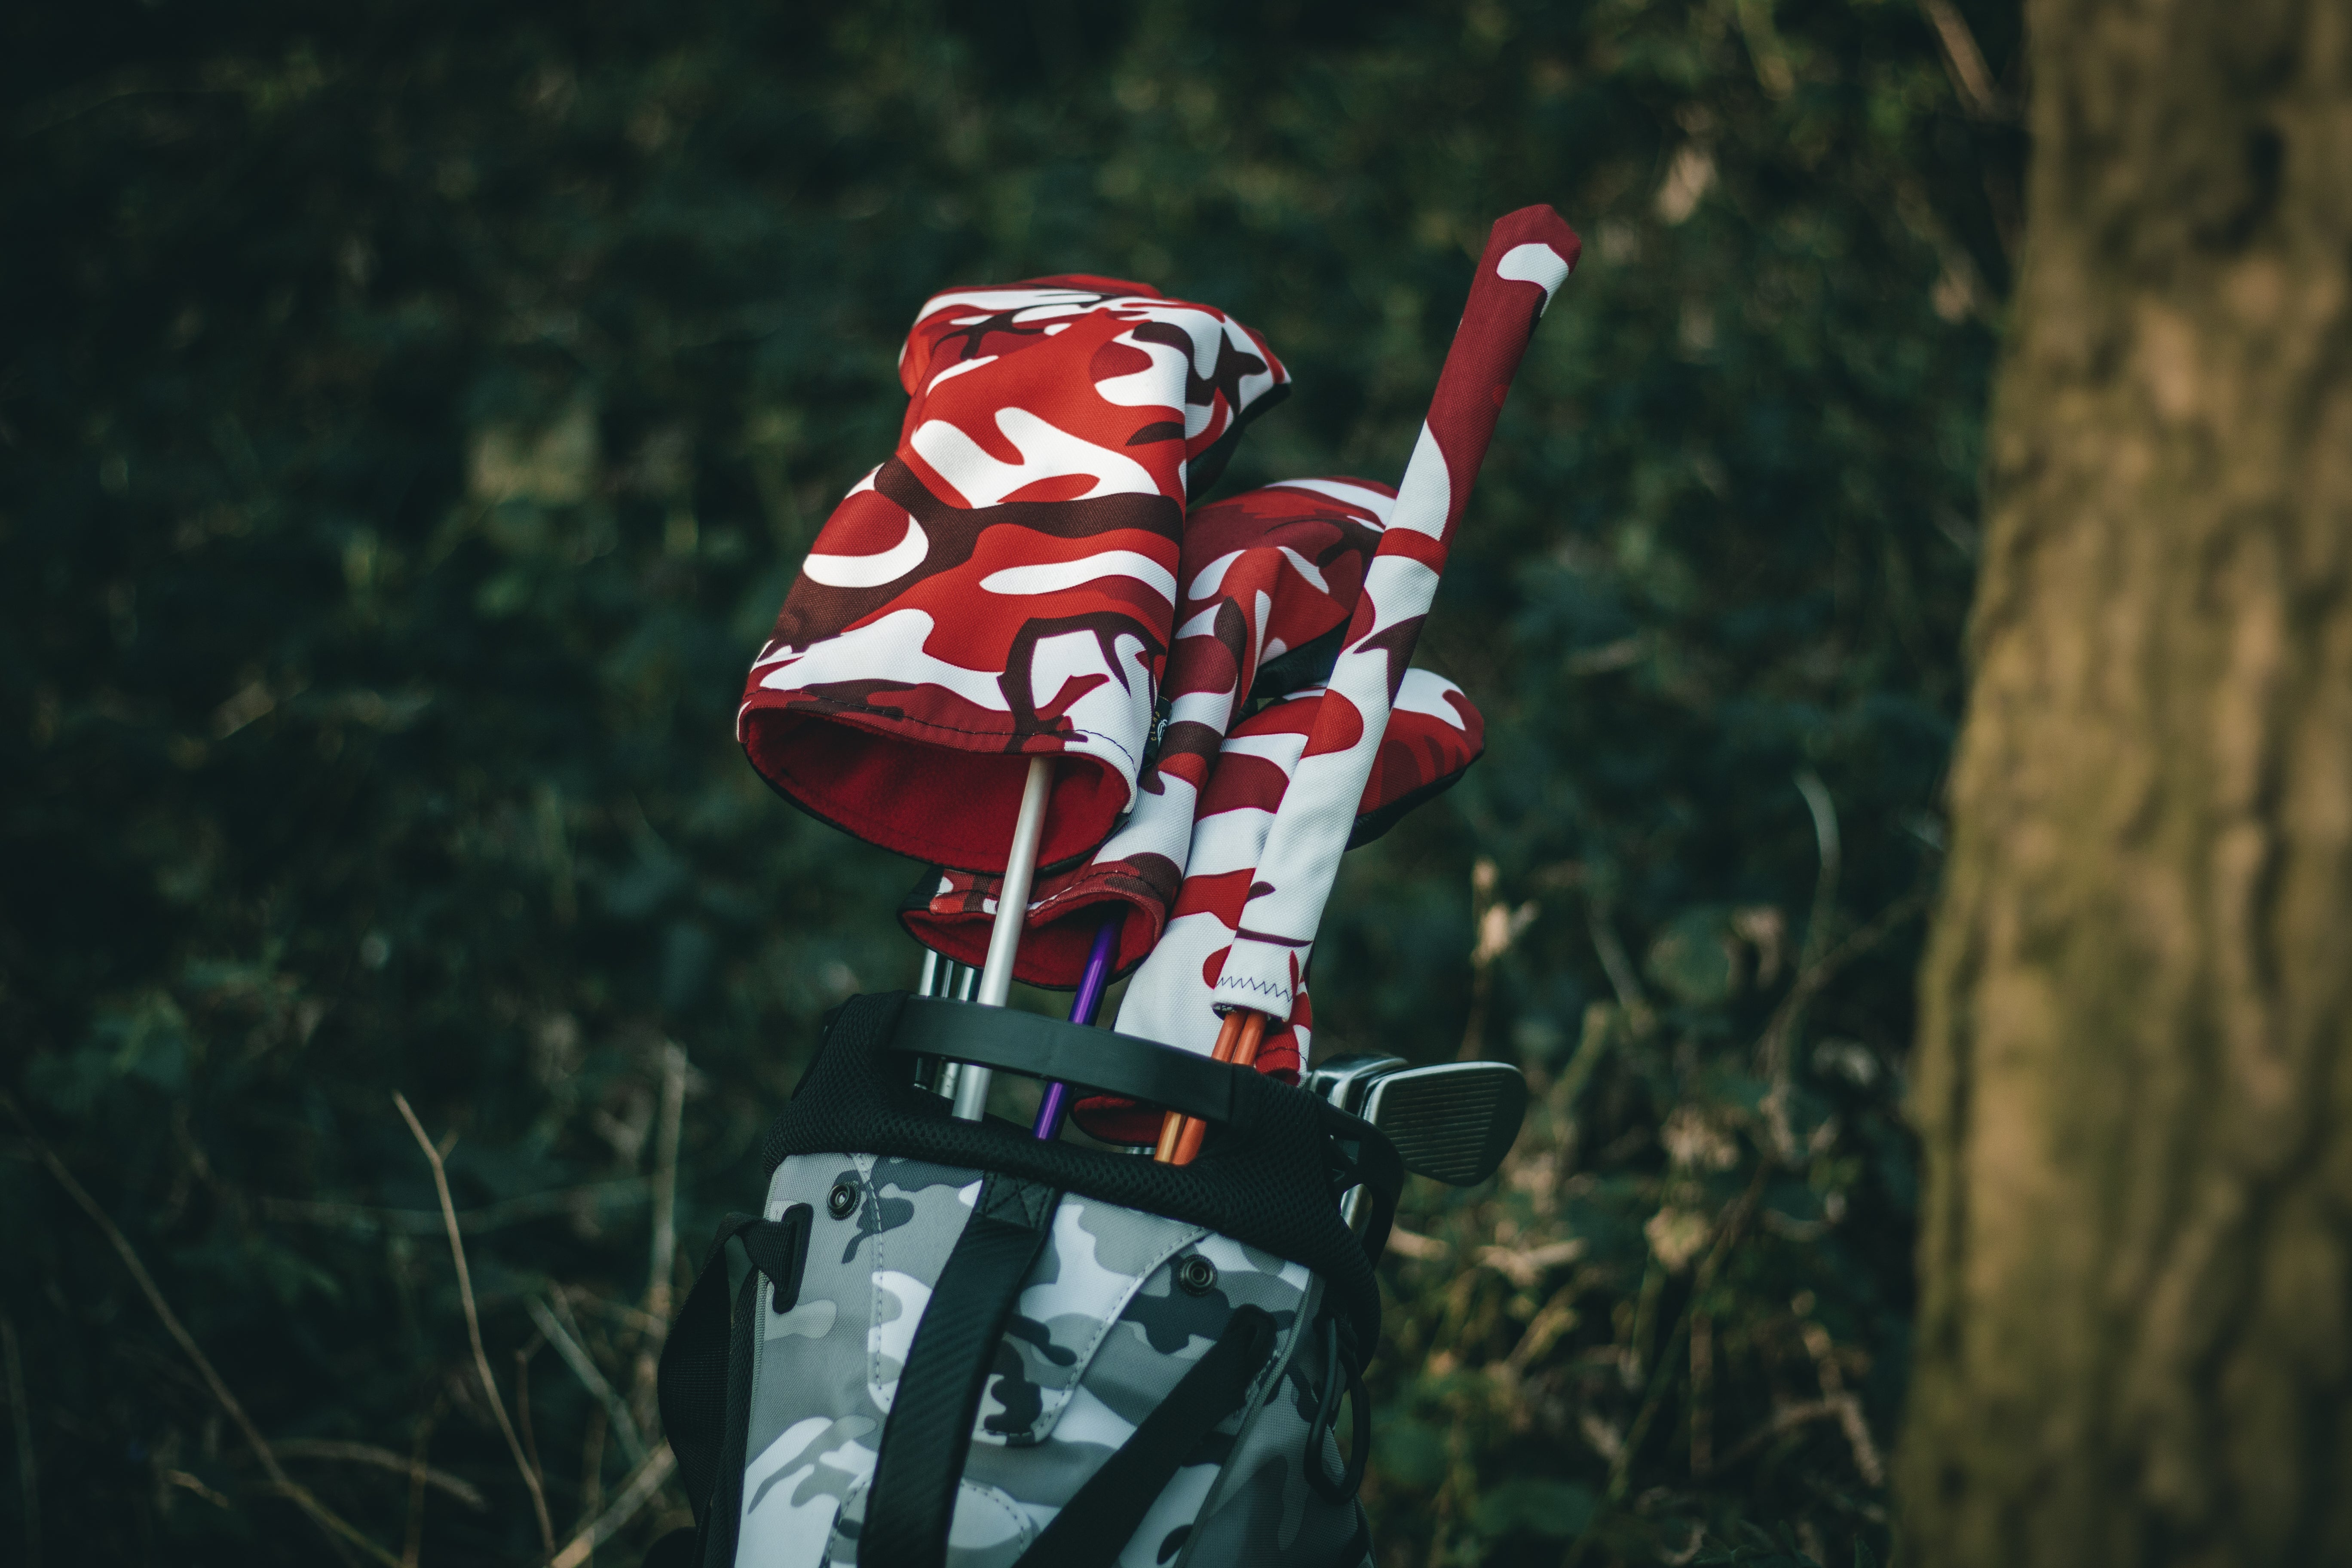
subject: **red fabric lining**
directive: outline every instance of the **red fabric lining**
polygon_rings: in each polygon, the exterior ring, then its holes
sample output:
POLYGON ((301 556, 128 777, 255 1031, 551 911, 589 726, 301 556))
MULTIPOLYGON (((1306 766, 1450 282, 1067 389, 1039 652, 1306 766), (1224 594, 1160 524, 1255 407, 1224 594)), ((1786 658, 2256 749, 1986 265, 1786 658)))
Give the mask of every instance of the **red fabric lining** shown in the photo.
MULTIPOLYGON (((857 837, 936 864, 1001 875, 1005 868, 1010 836, 1005 826, 1016 816, 1028 765, 1026 753, 982 754, 919 742, 868 724, 863 714, 834 714, 828 722, 789 710, 767 709, 750 711, 744 721, 744 749, 761 775, 812 813, 857 837)), ((1044 734, 1034 751, 1063 755, 1055 769, 1040 854, 1042 866, 1082 857, 1101 841, 1126 806, 1128 788, 1115 771, 1092 755, 1062 752, 1063 738, 1044 734)))

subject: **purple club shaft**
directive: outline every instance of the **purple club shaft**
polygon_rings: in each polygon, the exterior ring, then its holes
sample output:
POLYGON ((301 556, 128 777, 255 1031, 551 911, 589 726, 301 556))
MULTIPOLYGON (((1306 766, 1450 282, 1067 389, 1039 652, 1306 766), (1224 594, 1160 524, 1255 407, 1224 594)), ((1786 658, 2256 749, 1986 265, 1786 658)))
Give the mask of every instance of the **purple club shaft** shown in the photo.
MULTIPOLYGON (((1123 921, 1116 912, 1097 929, 1070 1015, 1070 1022, 1091 1026, 1101 1003, 1117 948, 1117 937, 1123 921)), ((1060 1080, 1048 1084, 1033 1129, 1035 1138, 1045 1141, 1057 1140, 1069 1100, 1069 1086, 1060 1080)))

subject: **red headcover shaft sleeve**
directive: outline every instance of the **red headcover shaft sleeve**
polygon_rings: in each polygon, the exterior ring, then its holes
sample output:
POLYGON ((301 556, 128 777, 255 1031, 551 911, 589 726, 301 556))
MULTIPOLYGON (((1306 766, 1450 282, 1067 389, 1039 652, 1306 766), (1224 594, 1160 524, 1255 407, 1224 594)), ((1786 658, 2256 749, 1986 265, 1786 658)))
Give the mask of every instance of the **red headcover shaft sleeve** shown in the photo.
POLYGON ((1290 791, 1271 827, 1235 942, 1217 982, 1216 1005, 1263 1011, 1277 1023, 1286 1019, 1361 796, 1379 753, 1384 729, 1501 407, 1537 321, 1578 259, 1580 242, 1549 207, 1531 207, 1506 216, 1493 228, 1416 447, 1407 468, 1290 791))

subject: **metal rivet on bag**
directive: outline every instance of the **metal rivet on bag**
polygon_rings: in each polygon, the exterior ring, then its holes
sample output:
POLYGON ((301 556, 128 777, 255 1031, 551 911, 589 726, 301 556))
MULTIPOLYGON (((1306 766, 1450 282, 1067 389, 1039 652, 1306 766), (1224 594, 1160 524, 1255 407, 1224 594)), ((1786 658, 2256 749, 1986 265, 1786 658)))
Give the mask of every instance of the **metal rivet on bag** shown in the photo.
POLYGON ((845 1182, 835 1184, 828 1194, 827 1206, 829 1214, 835 1219, 846 1218, 858 1205, 858 1189, 852 1184, 845 1182))
POLYGON ((1204 1295, 1215 1289, 1218 1279, 1216 1268, 1204 1257, 1195 1254, 1185 1257, 1176 1268, 1175 1279, 1179 1287, 1190 1294, 1204 1295))

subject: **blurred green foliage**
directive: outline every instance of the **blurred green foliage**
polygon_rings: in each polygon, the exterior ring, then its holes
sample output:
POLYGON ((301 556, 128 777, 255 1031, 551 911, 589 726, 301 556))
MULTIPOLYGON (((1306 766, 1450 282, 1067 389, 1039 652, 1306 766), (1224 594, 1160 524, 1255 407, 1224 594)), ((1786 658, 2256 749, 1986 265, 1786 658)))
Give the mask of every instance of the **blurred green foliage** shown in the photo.
MULTIPOLYGON (((473 1368, 427 1164, 390 1103, 403 1089, 447 1152, 488 1350, 564 1537, 633 1468, 614 1419, 548 1342, 551 1319, 649 1427, 649 1232, 667 1041, 687 1050, 677 1268, 758 1183, 754 1146, 834 1001, 910 982, 915 958, 888 912, 913 872, 769 797, 730 742, 740 675, 831 500, 888 450, 902 404, 892 364, 912 308, 942 285, 1077 269, 1135 277, 1240 313, 1290 362, 1298 393, 1244 443, 1226 489, 1309 472, 1398 473, 1489 220, 1548 200, 1587 238, 1509 405, 1422 656, 1465 684, 1490 718, 1486 761, 1342 874, 1315 980, 1323 1047, 1518 1058, 1540 1091, 1526 1138, 1488 1189, 1413 1192, 1393 1261, 1370 1496, 1382 1563, 1866 1561, 1885 1552, 1882 1454, 1901 1397, 1914 1195, 1899 1108, 1920 893, 1936 874, 1938 783, 1957 709, 1981 414, 2017 215, 2016 7, 1989 0, 1637 0, 1075 4, 179 5, 96 1, 7 16, 0 292, 0 1079, 25 1119, 0 1125, 0 1295, 12 1419, 35 1460, 0 1490, 0 1552, 75 1562, 310 1563, 342 1552, 279 1495, 39 1148, 79 1175, 297 1479, 394 1554, 444 1565, 529 1559, 540 1534, 473 1368)), ((681 1509, 673 1488, 603 1552, 624 1563, 681 1509)))

